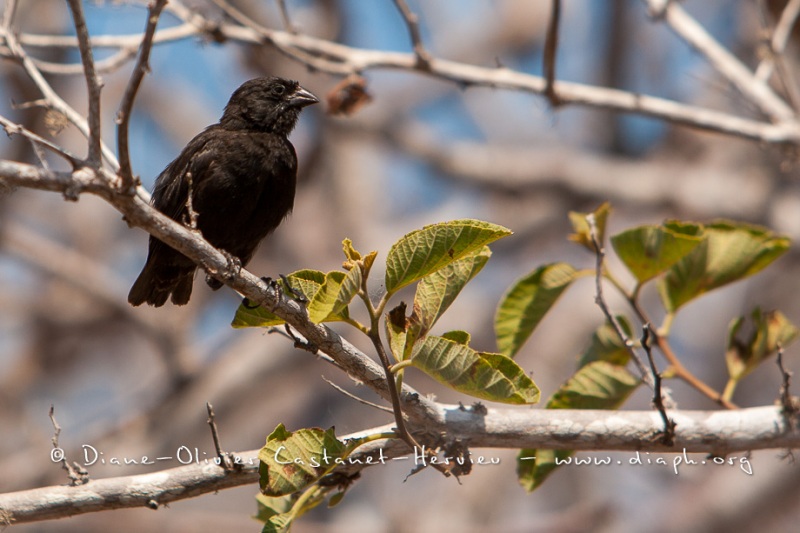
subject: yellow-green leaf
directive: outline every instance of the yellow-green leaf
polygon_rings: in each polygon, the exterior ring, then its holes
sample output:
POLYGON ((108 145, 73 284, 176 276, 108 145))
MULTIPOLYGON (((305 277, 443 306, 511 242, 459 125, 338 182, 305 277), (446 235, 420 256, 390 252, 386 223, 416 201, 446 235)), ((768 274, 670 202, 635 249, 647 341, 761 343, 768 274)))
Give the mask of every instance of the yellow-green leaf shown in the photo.
POLYGON ((739 317, 733 320, 729 326, 726 356, 726 362, 731 379, 738 381, 755 369, 760 363, 778 351, 779 346, 786 347, 795 340, 800 332, 781 311, 770 311, 763 314, 760 308, 756 308, 751 315, 752 326, 751 333, 744 339, 740 339, 739 335, 744 324, 744 317, 739 317))
POLYGON ((643 283, 663 273, 678 261, 688 254, 701 243, 703 239, 698 226, 673 223, 671 225, 657 226, 651 225, 634 228, 611 237, 612 246, 621 260, 636 278, 639 283, 643 283))
POLYGON ((338 320, 348 315, 348 306, 360 288, 362 280, 360 268, 351 268, 348 272, 332 271, 325 275, 325 280, 308 304, 308 311, 310 320, 315 323, 338 320))
MULTIPOLYGON (((239 306, 231 325, 235 328, 256 327, 270 327, 284 324, 284 320, 262 306, 253 307, 243 304, 239 306)), ((315 270, 305 269, 290 274, 287 278, 294 289, 299 291, 310 301, 325 281, 325 273, 315 270)), ((278 284, 285 291, 283 280, 279 280, 278 284)))
POLYGON ((714 223, 705 227, 703 242, 690 253, 672 266, 659 284, 659 291, 666 308, 670 312, 674 312, 687 302, 709 291, 729 283, 735 282, 760 271, 788 250, 790 242, 788 238, 777 235, 765 228, 741 223, 725 222, 714 223))
POLYGON ((573 267, 566 263, 555 263, 540 267, 515 283, 503 297, 498 307, 494 323, 498 349, 502 353, 510 357, 514 357, 542 319, 563 292, 576 277, 577 273, 573 267))
POLYGON ((596 238, 601 247, 605 237, 606 222, 611 211, 611 206, 607 201, 590 213, 570 212, 568 215, 575 233, 571 234, 567 239, 582 245, 592 252, 595 253, 595 248, 592 242, 589 220, 587 217, 590 215, 594 218, 594 222, 596 230, 596 238))
POLYGON ((575 452, 570 450, 534 449, 521 449, 517 456, 517 471, 518 481, 526 491, 531 492, 540 486, 549 475, 558 467, 560 462, 566 460, 575 452))
POLYGON ((429 331, 455 299, 466 284, 479 273, 491 256, 491 251, 485 246, 479 250, 447 265, 440 269, 422 278, 417 285, 414 301, 414 313, 422 328, 423 335, 429 331))
POLYGON ((298 492, 316 481, 336 466, 337 461, 345 457, 348 450, 345 444, 337 439, 332 428, 325 430, 317 428, 302 429, 294 432, 288 431, 281 423, 267 439, 265 446, 259 452, 260 463, 259 467, 261 492, 269 496, 281 496, 298 492))
POLYGON ((613 409, 619 406, 641 382, 623 366, 617 365, 604 361, 596 361, 581 368, 563 385, 553 395, 548 402, 547 409, 613 409))
POLYGON ((453 330, 443 334, 441 337, 463 345, 468 346, 471 340, 471 336, 468 332, 460 330, 453 330))
MULTIPOLYGON (((607 322, 597 329, 592 336, 591 344, 584 352, 581 356, 579 362, 579 367, 583 367, 592 362, 597 361, 606 361, 613 364, 623 366, 627 364, 630 358, 630 353, 611 324, 607 322)), ((626 335, 631 339, 632 333, 630 324, 626 318, 620 315, 616 317, 617 321, 620 325, 626 335)))
POLYGON ((484 353, 478 352, 467 346, 441 337, 429 336, 416 345, 411 361, 413 365, 440 382, 447 385, 460 392, 486 400, 514 404, 530 404, 538 402, 540 394, 539 389, 526 373, 511 359, 501 354, 484 353))
POLYGON ((405 235, 392 246, 387 256, 386 289, 390 294, 411 283, 481 249, 487 244, 511 234, 510 230, 501 226, 477 220, 463 219, 429 225, 405 235))

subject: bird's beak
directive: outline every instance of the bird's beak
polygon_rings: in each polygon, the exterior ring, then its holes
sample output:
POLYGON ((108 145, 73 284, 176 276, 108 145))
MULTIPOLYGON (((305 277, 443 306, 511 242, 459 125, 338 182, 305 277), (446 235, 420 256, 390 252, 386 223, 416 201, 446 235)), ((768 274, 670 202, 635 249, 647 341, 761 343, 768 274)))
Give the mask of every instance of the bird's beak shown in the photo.
POLYGON ((290 96, 288 101, 290 105, 294 107, 298 107, 302 108, 319 102, 319 99, 309 91, 301 87, 297 87, 299 88, 290 96))

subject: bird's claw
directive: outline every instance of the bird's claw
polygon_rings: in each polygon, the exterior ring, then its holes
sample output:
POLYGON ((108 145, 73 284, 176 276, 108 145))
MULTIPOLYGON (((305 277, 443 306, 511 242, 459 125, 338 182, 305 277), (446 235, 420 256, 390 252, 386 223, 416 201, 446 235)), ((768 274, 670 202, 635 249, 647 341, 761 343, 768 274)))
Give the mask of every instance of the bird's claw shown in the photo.
POLYGON ((298 289, 292 286, 286 275, 280 274, 280 277, 283 283, 284 291, 288 295, 292 296, 298 302, 302 304, 307 304, 308 300, 304 293, 298 289))
POLYGON ((232 280, 240 274, 242 268, 242 264, 241 260, 237 257, 222 249, 221 252, 225 258, 227 262, 227 264, 223 272, 220 273, 227 279, 232 280))

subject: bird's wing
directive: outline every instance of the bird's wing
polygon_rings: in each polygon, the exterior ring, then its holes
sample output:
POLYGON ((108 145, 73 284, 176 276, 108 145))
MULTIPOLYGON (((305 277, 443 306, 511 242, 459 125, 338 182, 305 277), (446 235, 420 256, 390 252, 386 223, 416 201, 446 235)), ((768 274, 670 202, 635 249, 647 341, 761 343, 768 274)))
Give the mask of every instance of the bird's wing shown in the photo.
POLYGON ((206 169, 213 164, 213 151, 214 133, 218 126, 211 126, 199 134, 189 142, 176 159, 171 162, 157 178, 153 194, 153 203, 154 207, 174 220, 184 222, 187 212, 187 201, 189 194, 191 180, 191 187, 194 191, 207 174, 206 169))

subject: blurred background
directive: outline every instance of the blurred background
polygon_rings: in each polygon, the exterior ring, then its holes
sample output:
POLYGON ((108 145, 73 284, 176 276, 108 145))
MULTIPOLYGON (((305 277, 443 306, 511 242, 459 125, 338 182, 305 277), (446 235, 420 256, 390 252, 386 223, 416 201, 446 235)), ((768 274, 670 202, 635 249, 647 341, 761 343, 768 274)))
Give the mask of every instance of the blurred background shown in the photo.
MULTIPOLYGON (((292 138, 301 161, 295 212, 261 247, 249 270, 274 277, 303 268, 333 270, 342 265, 341 240, 348 236, 360 251, 378 250, 382 259, 398 237, 425 224, 459 218, 478 218, 510 227, 516 234, 493 245, 494 257, 442 319, 438 330, 463 329, 472 333, 475 348, 494 350, 493 313, 506 287, 541 264, 564 260, 582 268, 593 266, 593 257, 567 240, 569 210, 586 211, 611 201, 610 234, 635 225, 673 218, 702 221, 723 217, 762 224, 796 239, 800 236, 800 196, 795 147, 765 144, 679 127, 659 120, 576 106, 553 110, 543 97, 519 92, 460 86, 412 72, 373 69, 364 74, 372 100, 350 117, 330 116, 325 103, 306 109, 292 138)), ((229 289, 210 292, 200 278, 188 307, 130 308, 125 297, 146 256, 147 233, 127 226, 118 212, 97 198, 84 194, 76 204, 46 191, 0 189, 0 492, 66 483, 63 471, 49 460, 53 429, 47 414, 51 403, 62 429, 60 444, 74 460, 81 460, 84 443, 115 457, 171 456, 179 446, 214 455, 204 402, 213 403, 224 449, 255 450, 279 422, 291 429, 333 425, 340 435, 391 422, 391 416, 344 397, 322 378, 375 402, 374 395, 325 362, 297 349, 283 335, 229 328, 240 298, 229 289)), ((678 474, 663 466, 561 468, 537 491, 528 495, 515 482, 515 450, 475 450, 501 460, 500 466, 478 467, 460 483, 428 470, 408 479, 405 465, 368 469, 336 509, 319 509, 296 523, 294 531, 728 531, 789 531, 797 523, 798 467, 777 450, 753 453, 751 476, 736 466, 687 467, 678 474)), ((651 95, 755 118, 760 113, 664 25, 649 18, 642 2, 634 0, 564 0, 557 78, 651 95)), ((231 92, 247 79, 267 73, 295 79, 323 98, 341 79, 307 69, 269 46, 192 38, 157 45, 134 110, 130 139, 134 169, 149 191, 157 175, 198 131, 217 120, 231 92)), ((543 0, 408 0, 420 17, 423 41, 434 57, 539 75, 550 2, 543 0)), ((725 385, 724 347, 728 322, 757 306, 780 310, 800 324, 797 248, 763 273, 697 300, 679 314, 670 339, 690 370, 717 389, 725 385)), ((17 527, 13 531, 258 531, 254 485, 171 504, 168 509, 115 511, 17 527)), ((603 323, 589 279, 571 286, 517 358, 548 397, 572 372, 594 329, 603 323)), ((299 32, 360 48, 409 52, 408 30, 391 0, 286 0, 288 11, 299 32)), ((764 40, 787 1, 687 0, 681 4, 723 45, 753 69, 764 56, 764 40)), ((42 110, 18 105, 41 97, 17 63, 0 62, 0 113, 83 156, 86 143, 73 127, 59 129, 42 110)), ((76 68, 60 73, 47 65, 81 63, 76 49, 26 46, 58 93, 77 110, 86 113, 85 81, 76 68)), ((129 1, 86 3, 89 30, 93 36, 138 34, 145 25, 146 5, 129 1)), ((50 0, 20 1, 13 29, 24 35, 75 35, 66 4, 50 0)), ((742 406, 770 405, 776 398, 781 375, 770 361, 742 382, 733 401, 742 406)), ((103 73, 103 140, 116 146, 114 117, 133 65, 129 61, 103 73)), ((234 5, 265 27, 282 28, 276 2, 244 0, 234 5)), ((0 158, 35 163, 39 161, 24 138, 0 138, 0 158)), ((669 383, 681 409, 715 409, 716 405, 682 383, 669 383)), ((406 381, 445 402, 472 401, 409 371, 406 381)), ((151 466, 90 466, 92 479, 142 473, 176 464, 151 466)), ((217 6, 203 0, 185 0, 184 6, 212 21, 225 17, 217 6)), ((642 300, 654 320, 664 317, 655 290, 645 290, 642 300)), ((792 39, 784 56, 788 72, 797 74, 798 43, 792 39)), ((641 389, 624 408, 649 409, 648 393, 641 389)), ((345 327, 336 329, 369 354, 371 346, 345 327)), ((800 372, 796 346, 786 350, 786 367, 800 372)), ((160 30, 181 23, 169 10, 161 18, 160 30)), ((615 313, 629 313, 620 299, 609 298, 615 313)), ((383 272, 376 270, 371 287, 378 293, 383 272)), ((632 454, 584 454, 626 460, 632 454)), ((97 49, 96 59, 110 58, 114 50, 97 49)))

